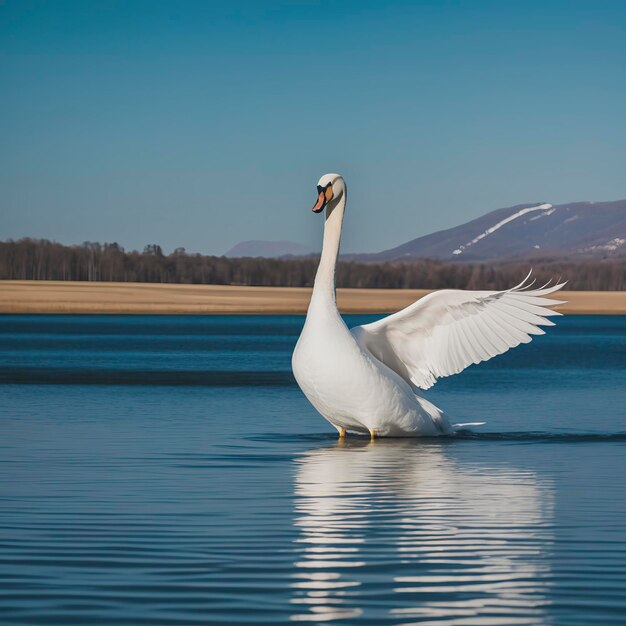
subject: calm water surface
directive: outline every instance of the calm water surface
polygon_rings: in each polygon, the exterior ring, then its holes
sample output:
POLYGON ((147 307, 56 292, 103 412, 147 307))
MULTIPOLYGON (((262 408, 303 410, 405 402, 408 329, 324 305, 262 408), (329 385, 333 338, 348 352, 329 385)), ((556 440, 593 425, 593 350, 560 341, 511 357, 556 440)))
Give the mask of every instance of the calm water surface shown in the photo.
MULTIPOLYGON (((90 624, 159 625, 289 623, 464 625, 519 624, 625 624, 626 609, 626 317, 568 317, 531 344, 441 382, 426 396, 457 421, 487 421, 485 426, 446 440, 368 440, 352 437, 343 445, 302 396, 290 374, 290 355, 304 318, 294 317, 1 316, 0 321, 0 622, 7 624, 90 624)), ((348 323, 361 323, 374 317, 349 316, 348 323)))

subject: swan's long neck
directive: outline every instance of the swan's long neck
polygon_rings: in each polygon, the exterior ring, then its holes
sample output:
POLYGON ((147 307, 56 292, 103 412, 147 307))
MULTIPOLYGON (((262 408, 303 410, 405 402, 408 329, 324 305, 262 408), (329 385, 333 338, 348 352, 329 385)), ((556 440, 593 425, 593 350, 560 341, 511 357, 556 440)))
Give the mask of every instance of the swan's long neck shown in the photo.
POLYGON ((329 205, 325 222, 322 252, 315 279, 311 303, 312 305, 329 304, 336 308, 335 277, 335 270, 339 252, 342 226, 346 202, 346 190, 344 185, 343 193, 334 205, 329 205))

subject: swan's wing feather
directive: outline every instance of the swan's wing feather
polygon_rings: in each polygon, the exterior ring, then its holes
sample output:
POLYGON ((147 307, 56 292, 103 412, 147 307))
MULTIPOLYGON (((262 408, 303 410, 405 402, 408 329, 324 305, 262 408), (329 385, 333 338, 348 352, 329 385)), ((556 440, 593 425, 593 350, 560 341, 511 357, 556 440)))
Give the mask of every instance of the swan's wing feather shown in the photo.
POLYGON ((460 372, 471 364, 485 361, 523 343, 530 343, 532 335, 545 334, 541 327, 554 325, 547 317, 561 314, 548 308, 564 302, 544 297, 561 289, 565 283, 533 289, 531 285, 525 286, 528 277, 522 283, 507 291, 482 291, 444 290, 431 293, 402 310, 376 322, 351 329, 352 333, 361 346, 415 387, 427 390, 440 378, 460 372))

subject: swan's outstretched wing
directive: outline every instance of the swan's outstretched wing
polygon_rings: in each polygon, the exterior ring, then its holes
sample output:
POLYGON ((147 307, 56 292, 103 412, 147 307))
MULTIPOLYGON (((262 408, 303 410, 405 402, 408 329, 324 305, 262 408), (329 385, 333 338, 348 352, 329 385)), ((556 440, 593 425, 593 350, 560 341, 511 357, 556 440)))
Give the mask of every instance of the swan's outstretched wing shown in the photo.
POLYGON ((532 284, 525 286, 530 274, 521 284, 507 291, 483 291, 443 290, 429 294, 402 310, 376 322, 351 329, 353 335, 361 346, 415 387, 427 390, 440 378, 460 372, 471 364, 485 361, 523 343, 529 343, 532 335, 545 334, 540 327, 555 325, 545 317, 561 314, 547 308, 564 302, 543 297, 561 289, 565 283, 533 289, 532 284))

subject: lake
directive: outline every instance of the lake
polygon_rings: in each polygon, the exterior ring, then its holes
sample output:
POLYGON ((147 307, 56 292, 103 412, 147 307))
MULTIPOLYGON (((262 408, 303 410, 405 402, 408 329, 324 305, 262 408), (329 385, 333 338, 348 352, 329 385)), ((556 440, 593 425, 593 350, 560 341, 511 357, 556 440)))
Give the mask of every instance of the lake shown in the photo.
MULTIPOLYGON (((292 622, 388 625, 624 624, 626 607, 626 317, 563 317, 547 334, 498 358, 441 381, 425 395, 457 422, 486 421, 485 425, 443 440, 374 440, 351 436, 343 443, 308 403, 291 378, 290 356, 304 319, 299 316, 0 316, 0 622, 7 624, 112 625, 278 624, 292 622)), ((371 321, 373 316, 346 316, 349 325, 371 321)))

